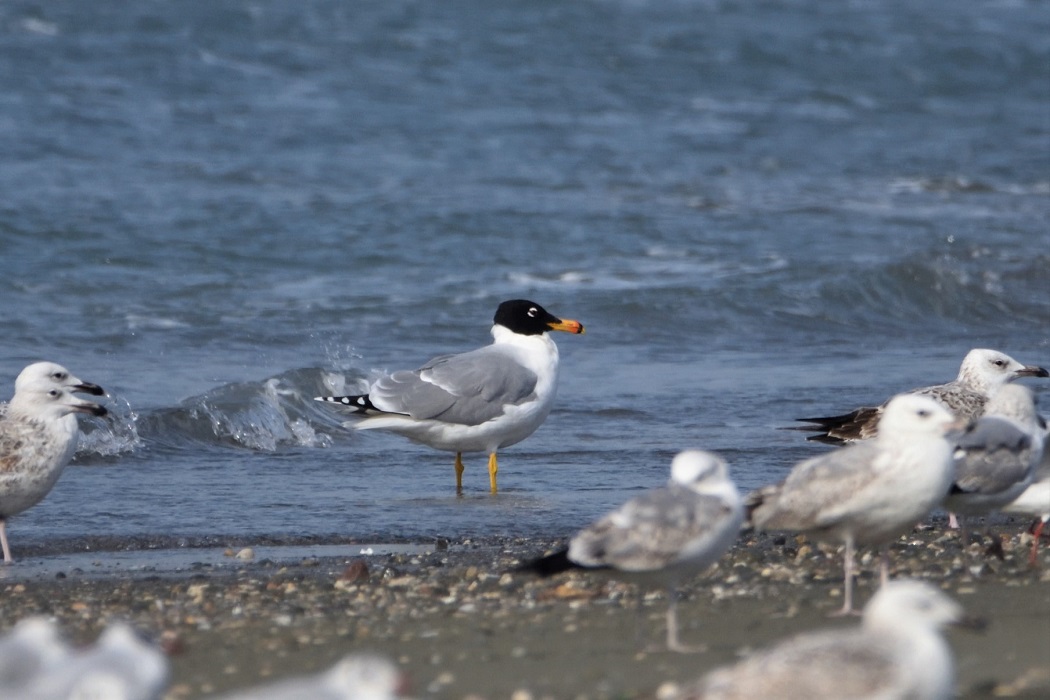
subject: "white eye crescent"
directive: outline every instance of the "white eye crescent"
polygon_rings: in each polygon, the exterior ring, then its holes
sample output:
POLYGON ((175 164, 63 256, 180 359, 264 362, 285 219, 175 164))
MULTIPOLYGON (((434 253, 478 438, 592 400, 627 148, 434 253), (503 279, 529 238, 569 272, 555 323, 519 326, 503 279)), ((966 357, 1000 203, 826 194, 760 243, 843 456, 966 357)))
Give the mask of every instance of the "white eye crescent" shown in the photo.
POLYGON ((532 307, 528 310, 527 315, 530 317, 534 317, 536 316, 538 312, 537 308, 533 307, 532 307))

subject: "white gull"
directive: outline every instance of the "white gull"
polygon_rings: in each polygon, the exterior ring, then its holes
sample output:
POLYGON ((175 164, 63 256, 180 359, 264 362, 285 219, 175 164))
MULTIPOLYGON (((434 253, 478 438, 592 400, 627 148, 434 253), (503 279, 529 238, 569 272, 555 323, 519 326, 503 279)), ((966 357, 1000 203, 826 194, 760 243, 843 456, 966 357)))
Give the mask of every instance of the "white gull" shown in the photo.
POLYGON ((399 371, 378 379, 363 395, 315 397, 317 401, 331 402, 350 409, 364 418, 352 425, 357 429, 384 429, 437 449, 455 452, 456 492, 462 492, 462 452, 488 452, 491 492, 497 492, 497 451, 527 438, 544 422, 552 407, 556 392, 559 362, 558 348, 548 334, 551 330, 582 334, 585 328, 577 321, 558 319, 537 304, 526 299, 502 302, 495 313, 491 344, 469 352, 436 357, 419 369, 399 371))
POLYGON ((27 381, 20 385, 0 419, 0 541, 5 563, 12 561, 6 533, 7 519, 35 505, 49 493, 74 453, 79 433, 75 413, 88 413, 98 416, 106 415, 106 409, 95 403, 79 399, 73 395, 70 387, 62 387, 45 378, 27 381))
POLYGON ((911 700, 945 700, 952 697, 955 672, 951 651, 941 634, 941 629, 947 625, 968 623, 960 606, 939 590, 924 582, 900 579, 881 588, 864 608, 862 624, 858 627, 800 634, 768 649, 756 652, 734 666, 715 670, 696 682, 682 687, 673 696, 674 700, 751 700, 757 698, 780 698, 784 700, 886 700, 907 698, 911 700))
POLYGON ((33 616, 22 619, 0 638, 0 698, 21 698, 26 696, 30 684, 43 675, 50 674, 67 662, 72 652, 71 647, 62 639, 57 626, 52 620, 41 616, 33 616))
POLYGON ((671 466, 671 479, 666 486, 649 491, 627 502, 573 536, 566 548, 523 565, 520 569, 548 576, 572 569, 609 571, 613 576, 663 584, 668 590, 667 647, 674 651, 691 651, 679 641, 676 607, 676 588, 712 565, 736 540, 743 518, 742 502, 736 487, 728 475, 726 463, 718 455, 698 450, 688 450, 676 455, 671 466))
POLYGON ((92 645, 69 655, 59 664, 35 675, 25 686, 19 697, 23 700, 64 700, 98 698, 108 700, 158 700, 162 695, 169 677, 168 660, 161 651, 140 638, 130 626, 122 622, 114 622, 107 626, 92 645))
MULTIPOLYGON (((786 530, 802 532, 819 539, 844 543, 844 602, 840 614, 852 613, 852 589, 855 546, 859 544, 885 544, 909 530, 941 502, 951 485, 954 473, 952 457, 954 447, 946 436, 963 425, 945 408, 928 396, 905 394, 890 399, 882 416, 880 430, 875 438, 847 446, 797 464, 782 483, 755 490, 746 498, 750 521, 758 530, 786 530)), ((888 555, 884 549, 880 567, 883 584, 888 580, 888 555)))

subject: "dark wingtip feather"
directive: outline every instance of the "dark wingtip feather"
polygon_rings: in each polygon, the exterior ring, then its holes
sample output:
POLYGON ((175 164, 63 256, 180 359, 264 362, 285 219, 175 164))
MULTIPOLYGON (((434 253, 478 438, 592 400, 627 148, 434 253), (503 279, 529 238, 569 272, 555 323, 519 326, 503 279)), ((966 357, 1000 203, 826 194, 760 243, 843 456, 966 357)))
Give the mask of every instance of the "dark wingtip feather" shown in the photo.
POLYGON ((795 419, 799 422, 811 424, 807 426, 794 427, 798 430, 809 431, 819 431, 816 435, 807 436, 807 440, 834 445, 841 445, 851 440, 864 439, 866 430, 870 429, 869 423, 877 419, 879 409, 875 407, 862 407, 848 413, 834 416, 803 418, 795 419))
POLYGON ((335 403, 347 409, 352 409, 354 413, 365 414, 380 412, 372 403, 366 393, 362 395, 334 396, 326 396, 314 397, 316 401, 335 403))
POLYGON ((514 569, 515 572, 523 572, 536 574, 542 577, 549 577, 572 569, 581 568, 568 558, 568 548, 564 547, 553 553, 524 563, 514 569))

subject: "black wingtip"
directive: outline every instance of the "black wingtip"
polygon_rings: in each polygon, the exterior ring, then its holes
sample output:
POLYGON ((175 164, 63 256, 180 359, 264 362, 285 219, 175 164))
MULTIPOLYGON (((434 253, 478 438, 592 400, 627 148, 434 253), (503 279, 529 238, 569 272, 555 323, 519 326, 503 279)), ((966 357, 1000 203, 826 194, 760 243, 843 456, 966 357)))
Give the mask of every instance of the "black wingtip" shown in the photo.
POLYGON ((546 578, 572 569, 581 568, 568 558, 568 548, 566 547, 553 553, 524 563, 513 570, 517 572, 533 573, 546 578))
POLYGON ((314 400, 323 402, 334 403, 346 408, 353 409, 353 412, 362 414, 380 412, 371 402, 367 394, 363 395, 333 396, 325 396, 315 397, 314 400))
MULTIPOLYGON (((846 444, 847 441, 826 432, 822 432, 814 434, 807 435, 805 440, 826 444, 840 446, 846 444)), ((823 429, 818 425, 802 425, 798 426, 782 426, 777 429, 812 433, 813 431, 823 429)), ((795 419, 801 422, 811 421, 814 419, 795 419)))

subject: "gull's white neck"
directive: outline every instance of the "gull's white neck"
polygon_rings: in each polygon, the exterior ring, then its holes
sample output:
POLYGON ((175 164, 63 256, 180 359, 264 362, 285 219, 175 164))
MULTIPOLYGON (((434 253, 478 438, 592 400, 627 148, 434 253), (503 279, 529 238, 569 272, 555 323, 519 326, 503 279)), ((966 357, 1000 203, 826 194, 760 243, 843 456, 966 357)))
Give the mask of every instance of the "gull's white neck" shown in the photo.
POLYGON ((519 362, 537 374, 540 378, 541 385, 556 381, 559 358, 559 352, 557 346, 547 333, 535 335, 524 335, 512 332, 507 328, 499 324, 494 324, 491 330, 493 338, 493 345, 513 354, 519 362))

